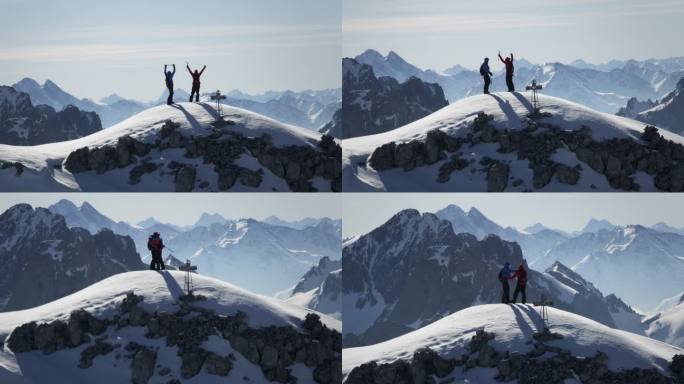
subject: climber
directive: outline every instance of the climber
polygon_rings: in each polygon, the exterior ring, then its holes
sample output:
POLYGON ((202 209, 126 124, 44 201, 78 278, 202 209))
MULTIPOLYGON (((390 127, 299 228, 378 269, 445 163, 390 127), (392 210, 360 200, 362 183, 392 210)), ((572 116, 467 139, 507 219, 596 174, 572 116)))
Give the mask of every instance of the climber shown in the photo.
POLYGON ((489 86, 491 82, 491 78, 492 74, 489 67, 488 62, 489 62, 489 58, 485 58, 480 68, 480 73, 482 77, 483 75, 484 81, 484 94, 489 94, 489 86))
POLYGON ((522 264, 520 264, 517 270, 513 274, 510 278, 517 278, 517 282, 513 297, 513 303, 515 303, 517 299, 518 293, 522 293, 522 304, 526 304, 526 290, 527 276, 527 272, 522 264))
POLYGON ((196 68, 193 72, 190 68, 188 63, 186 61, 186 67, 193 79, 191 92, 189 101, 192 102, 193 96, 194 94, 196 103, 199 101, 200 83, 200 78, 202 74, 206 68, 206 64, 199 72, 196 68))
POLYGON ((505 65, 506 73, 506 82, 509 92, 514 92, 515 88, 513 82, 514 69, 513 60, 513 55, 511 52, 510 57, 502 58, 500 51, 498 55, 501 61, 505 65))
POLYGON ((165 63, 164 67, 165 83, 169 94, 167 100, 167 105, 169 105, 173 104, 174 87, 173 82, 173 76, 175 75, 176 69, 175 64, 172 64, 173 70, 174 71, 167 71, 168 64, 167 66, 165 63))
POLYGON ((509 285, 508 281, 511 277, 510 263, 506 262, 504 266, 499 273, 498 278, 502 286, 502 290, 503 290, 501 302, 504 303, 509 303, 509 299, 510 295, 509 285))
POLYGON ((159 232, 154 232, 148 239, 148 245, 147 243, 148 250, 150 250, 152 255, 152 259, 150 265, 150 270, 164 270, 165 268, 164 263, 162 257, 162 251, 164 247, 163 241, 160 236, 159 232))

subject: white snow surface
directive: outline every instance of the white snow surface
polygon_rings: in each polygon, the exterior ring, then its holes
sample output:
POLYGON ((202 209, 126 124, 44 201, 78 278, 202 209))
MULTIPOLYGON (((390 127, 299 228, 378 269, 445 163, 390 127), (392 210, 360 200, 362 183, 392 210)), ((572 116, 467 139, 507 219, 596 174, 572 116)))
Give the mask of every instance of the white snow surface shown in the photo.
MULTIPOLYGON (((425 139, 429 130, 438 129, 454 137, 462 137, 471 131, 472 124, 480 111, 494 117, 490 124, 498 129, 520 130, 526 127, 527 116, 532 110, 529 92, 501 92, 488 95, 476 95, 459 100, 419 120, 393 130, 383 133, 346 139, 342 141, 343 155, 343 190, 354 192, 379 191, 486 191, 485 174, 478 171, 471 174, 471 169, 483 168, 477 163, 484 156, 504 161, 511 166, 511 177, 523 179, 523 184, 514 188, 510 182, 506 191, 522 191, 532 188, 532 170, 528 168, 528 160, 518 160, 516 154, 500 154, 496 152, 499 144, 478 144, 470 147, 464 146, 459 151, 464 159, 475 159, 474 164, 460 171, 452 172, 450 182, 437 183, 438 168, 446 159, 432 165, 419 167, 408 172, 398 169, 377 171, 368 164, 370 156, 376 148, 391 142, 401 143, 425 139)), ((583 125, 591 128, 594 139, 600 141, 612 138, 630 138, 639 141, 646 123, 602 112, 559 98, 540 94, 539 99, 542 112, 549 112, 553 116, 540 120, 568 130, 579 130, 583 125)), ((584 163, 582 175, 576 186, 560 184, 555 178, 545 187, 537 191, 614 191, 603 176, 593 171, 584 163)), ((556 153, 553 159, 572 167, 579 162, 573 153, 565 151, 569 154, 556 153)), ((684 144, 684 137, 659 128, 659 133, 669 140, 684 144)), ((647 176, 634 181, 641 183, 642 191, 653 190, 652 178, 647 176)))
MULTIPOLYGON (((542 323, 536 307, 529 305, 488 304, 464 309, 417 330, 390 340, 370 346, 343 349, 343 376, 346 377, 352 369, 367 362, 390 363, 397 360, 410 360, 414 352, 420 348, 429 347, 442 356, 450 358, 459 357, 465 353, 471 338, 479 328, 495 334, 495 339, 488 343, 500 352, 509 351, 528 352, 533 348, 533 344, 526 344, 532 337, 533 333, 541 329, 542 323)), ((608 368, 615 371, 636 367, 643 368, 655 368, 666 374, 669 362, 675 354, 681 354, 683 350, 674 346, 642 336, 608 327, 584 317, 554 308, 548 308, 551 330, 562 335, 563 339, 547 342, 550 345, 569 350, 576 356, 593 356, 598 350, 608 354, 608 368)))
MULTIPOLYGON (((58 319, 67 319, 72 311, 82 308, 100 318, 111 317, 117 312, 117 308, 128 291, 145 297, 141 305, 147 312, 158 311, 174 312, 179 308, 176 303, 183 293, 184 273, 177 271, 137 271, 115 275, 68 296, 38 307, 20 311, 0 313, 0 340, 5 340, 15 327, 31 321, 48 322, 58 319)), ((6 345, 0 351, 0 383, 42 383, 49 378, 49 382, 84 382, 113 383, 128 382, 130 378, 129 362, 125 360, 114 360, 114 353, 96 358, 91 369, 82 369, 77 367, 80 354, 85 345, 72 349, 65 349, 46 356, 38 351, 14 355, 6 345)), ((307 313, 317 313, 324 324, 341 332, 341 322, 323 314, 272 298, 256 294, 219 280, 199 275, 193 275, 194 292, 208 299, 193 304, 213 310, 217 314, 232 315, 240 311, 246 312, 250 326, 256 328, 273 325, 278 326, 290 326, 301 329, 301 324, 307 313)), ((125 345, 130 340, 150 347, 159 347, 157 363, 172 368, 172 374, 179 378, 180 358, 176 356, 176 347, 167 347, 164 339, 148 339, 144 337, 145 327, 129 327, 118 330, 110 326, 104 335, 125 345)), ((252 366, 237 352, 234 370, 229 377, 238 378, 249 372, 253 382, 265 382, 257 366, 252 366)), ((200 374, 185 382, 198 383, 225 382, 225 377, 209 375, 203 370, 200 374)), ((226 340, 217 341, 210 338, 207 342, 222 355, 226 355, 233 350, 226 340)), ((312 382, 310 369, 298 369, 295 376, 309 376, 304 382, 312 382)), ((149 382, 167 382, 163 378, 156 376, 149 382)))
POLYGON ((679 347, 684 348, 684 302, 681 303, 670 308, 659 314, 656 320, 650 323, 649 327, 646 332, 647 335, 651 337, 679 347))
MULTIPOLYGON (((211 124, 216 118, 217 114, 214 103, 189 103, 185 102, 170 106, 164 105, 150 108, 108 128, 75 140, 32 146, 0 145, 0 162, 20 162, 26 166, 22 175, 16 178, 13 170, 0 170, 0 181, 6 191, 174 191, 173 176, 169 173, 165 176, 158 175, 159 171, 144 175, 140 184, 130 185, 127 181, 130 170, 135 164, 98 175, 94 171, 72 174, 59 168, 70 153, 82 147, 94 148, 109 145, 116 145, 118 138, 129 135, 138 140, 148 143, 155 142, 165 121, 170 120, 180 124, 179 132, 186 137, 193 135, 197 137, 210 135, 214 128, 211 124)), ((303 128, 285 124, 256 113, 227 105, 222 105, 225 118, 237 124, 224 126, 222 130, 240 133, 246 137, 258 137, 264 134, 269 134, 275 147, 283 147, 293 145, 315 147, 320 138, 320 134, 303 128)), ((183 156, 184 150, 168 149, 164 151, 153 149, 146 157, 153 162, 166 164, 174 160, 181 162, 201 165, 202 159, 188 159, 183 156)), ((275 181, 264 180, 260 187, 269 192, 274 185, 275 181)), ((216 188, 216 180, 206 177, 212 187, 216 188)), ((248 190, 255 190, 236 183, 236 187, 248 190)), ((202 169, 198 169, 198 176, 202 175, 202 169)))

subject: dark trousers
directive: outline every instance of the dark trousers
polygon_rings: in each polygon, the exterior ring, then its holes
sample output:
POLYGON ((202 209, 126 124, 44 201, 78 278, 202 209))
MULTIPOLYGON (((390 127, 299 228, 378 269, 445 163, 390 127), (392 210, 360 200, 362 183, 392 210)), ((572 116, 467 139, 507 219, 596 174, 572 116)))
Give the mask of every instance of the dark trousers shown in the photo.
POLYGON ((522 304, 526 304, 526 287, 525 285, 517 284, 515 289, 514 292, 513 299, 513 303, 515 303, 520 292, 522 295, 522 304))
POLYGON ((484 78, 484 94, 489 94, 489 86, 491 82, 491 79, 489 75, 485 75, 484 78))
POLYGON ((499 280, 502 286, 502 297, 501 302, 504 303, 509 303, 510 291, 509 284, 507 280, 505 279, 501 279, 499 280))
POLYGON ((174 96, 173 84, 168 84, 168 83, 166 84, 169 94, 167 100, 167 105, 169 105, 173 104, 173 94, 174 96))
POLYGON ((511 74, 507 74, 506 77, 506 82, 508 89, 509 92, 514 92, 515 90, 514 84, 513 81, 513 75, 511 74))
POLYGON ((192 87, 189 101, 192 102, 193 100, 193 95, 195 95, 195 102, 198 102, 199 100, 200 86, 198 83, 197 85, 193 85, 192 87))
POLYGON ((150 269, 153 270, 164 270, 165 266, 162 257, 161 251, 152 251, 152 259, 150 265, 150 269))

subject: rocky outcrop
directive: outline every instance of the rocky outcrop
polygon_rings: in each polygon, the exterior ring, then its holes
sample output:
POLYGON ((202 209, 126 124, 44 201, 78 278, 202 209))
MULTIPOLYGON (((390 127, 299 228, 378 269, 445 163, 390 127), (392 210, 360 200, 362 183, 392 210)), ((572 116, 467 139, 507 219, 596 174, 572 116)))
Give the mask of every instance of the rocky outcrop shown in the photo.
POLYGON ((76 227, 69 229, 63 216, 55 214, 44 208, 34 208, 26 204, 19 204, 12 207, 0 215, 0 238, 4 239, 4 245, 0 249, 0 311, 20 310, 43 304, 68 295, 96 282, 116 274, 129 271, 146 269, 141 261, 131 237, 118 235, 107 228, 93 235, 85 229, 76 227))
MULTIPOLYGON (((92 336, 102 335, 109 327, 119 329, 132 326, 146 327, 145 337, 151 339, 165 338, 167 347, 177 347, 177 353, 181 360, 180 372, 183 379, 192 378, 204 369, 210 374, 229 377, 235 356, 221 356, 201 348, 202 343, 212 335, 217 335, 230 342, 231 347, 253 364, 259 366, 267 380, 290 384, 295 381, 289 367, 299 362, 312 369, 314 381, 318 383, 341 383, 341 334, 322 324, 317 314, 309 313, 303 321, 301 330, 286 326, 272 326, 260 328, 250 328, 246 314, 239 312, 234 315, 217 315, 211 310, 196 306, 194 302, 205 300, 202 296, 184 296, 180 299, 178 311, 174 313, 162 312, 147 313, 140 305, 144 298, 129 292, 119 306, 117 314, 110 318, 100 320, 83 310, 75 311, 67 321, 58 320, 41 324, 33 322, 22 325, 14 330, 7 340, 8 346, 15 354, 39 350, 47 354, 60 350, 88 344, 81 354, 80 368, 87 369, 97 357, 121 350, 121 345, 104 337, 96 339, 91 345, 92 336)), ((131 360, 132 382, 137 383, 147 383, 154 373, 156 366, 157 351, 131 341, 120 353, 131 360)))
MULTIPOLYGON (((448 182, 451 173, 465 168, 470 164, 460 157, 459 149, 463 146, 471 146, 482 143, 494 143, 499 145, 498 153, 516 153, 519 160, 527 160, 533 173, 532 187, 536 189, 544 188, 555 178, 559 183, 574 185, 579 181, 583 168, 579 165, 571 167, 553 160, 552 156, 557 150, 564 149, 574 153, 584 165, 603 175, 613 188, 629 191, 639 191, 639 186, 634 179, 636 172, 644 172, 654 177, 654 185, 662 191, 679 192, 684 190, 684 146, 666 139, 652 126, 645 127, 640 141, 616 138, 600 141, 593 139, 590 126, 576 130, 567 130, 529 118, 527 129, 513 131, 496 129, 489 124, 491 117, 481 112, 473 123, 472 131, 463 137, 452 137, 439 130, 430 131, 424 139, 400 143, 387 143, 375 149, 369 158, 369 164, 377 171, 400 168, 407 172, 418 167, 431 165, 450 158, 440 166, 437 176, 439 182, 448 182)), ((488 191, 504 191, 508 186, 510 177, 507 164, 501 161, 483 158, 481 164, 486 166, 479 171, 486 173, 488 191)))
MULTIPOLYGON (((548 332, 537 334, 528 342, 534 346, 531 351, 526 353, 497 351, 487 343, 495 338, 494 334, 481 329, 473 335, 463 355, 455 358, 443 358, 427 347, 416 351, 410 360, 400 360, 390 363, 369 362, 354 368, 348 375, 345 384, 362 384, 399 383, 412 384, 437 383, 436 379, 448 377, 455 369, 469 370, 477 367, 488 368, 495 368, 497 372, 496 380, 502 382, 535 383, 560 384, 571 378, 585 383, 607 383, 638 384, 644 383, 663 384, 678 383, 655 369, 644 369, 634 368, 616 372, 608 369, 608 355, 598 351, 594 356, 584 357, 573 356, 570 351, 544 344, 548 341, 561 336, 548 332)), ((682 373, 682 356, 678 355, 674 357, 671 370, 676 376, 682 373)))
POLYGON ((653 125, 663 128, 681 135, 684 133, 684 77, 678 81, 674 90, 657 102, 653 102, 650 100, 643 102, 633 99, 629 100, 627 106, 619 111, 618 115, 625 116, 653 125))
POLYGON ((101 130, 102 126, 98 115, 93 112, 85 112, 72 105, 67 106, 59 112, 47 105, 33 105, 28 94, 16 91, 13 87, 0 86, 0 143, 11 145, 35 145, 70 140, 82 137, 101 130))
MULTIPOLYGON (((256 188, 262 183, 264 170, 260 169, 256 171, 234 164, 242 154, 248 154, 256 158, 261 165, 276 176, 284 179, 292 191, 301 192, 312 192, 316 191, 312 181, 313 177, 321 177, 330 183, 331 190, 335 192, 341 191, 341 148, 331 136, 323 135, 317 148, 302 146, 275 147, 270 136, 266 134, 259 137, 247 137, 234 132, 216 129, 212 135, 201 137, 186 137, 179 132, 177 123, 166 121, 160 129, 160 138, 154 143, 144 143, 127 136, 119 138, 116 145, 91 148, 85 147, 72 152, 64 162, 64 168, 73 173, 92 171, 101 174, 114 169, 127 167, 132 164, 138 164, 130 170, 129 184, 137 184, 143 174, 157 171, 162 166, 148 160, 145 156, 152 150, 163 151, 173 148, 185 149, 185 157, 189 159, 201 158, 204 164, 212 164, 218 177, 218 190, 228 190, 238 182, 243 185, 256 188)), ((189 192, 200 189, 200 184, 197 178, 196 165, 173 161, 161 170, 174 176, 175 188, 177 192, 189 192)))
MULTIPOLYGON (((388 131, 407 124, 426 116, 448 105, 442 89, 438 84, 424 82, 416 77, 412 77, 401 83, 392 77, 376 77, 371 66, 366 64, 360 64, 355 59, 343 58, 342 108, 341 137, 346 138, 375 134, 388 131)), ((326 129, 333 131, 337 122, 333 121, 326 129)))

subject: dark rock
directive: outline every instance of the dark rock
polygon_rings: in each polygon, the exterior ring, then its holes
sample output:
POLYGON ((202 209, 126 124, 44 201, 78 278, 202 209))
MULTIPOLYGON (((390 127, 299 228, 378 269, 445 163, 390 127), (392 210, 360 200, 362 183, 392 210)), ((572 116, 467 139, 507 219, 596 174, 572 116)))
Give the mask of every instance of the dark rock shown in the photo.
POLYGON ((142 346, 135 354, 131 362, 131 379, 134 384, 144 384, 148 383, 149 379, 153 376, 157 357, 157 352, 142 346))
POLYGON ((80 368, 88 368, 92 366, 94 358, 98 356, 110 354, 114 349, 113 344, 98 340, 96 340, 94 345, 88 347, 83 350, 81 354, 80 360, 78 366, 80 368))
POLYGON ((227 376, 234 365, 229 357, 223 357, 212 353, 206 358, 205 363, 208 373, 215 375, 222 376, 227 376))
POLYGON ((508 185, 509 171, 509 165, 496 161, 488 168, 486 177, 487 183, 487 192, 503 192, 508 185))
POLYGON ((175 192, 193 192, 194 188, 196 176, 196 171, 194 167, 188 166, 183 166, 178 172, 175 179, 175 192))

